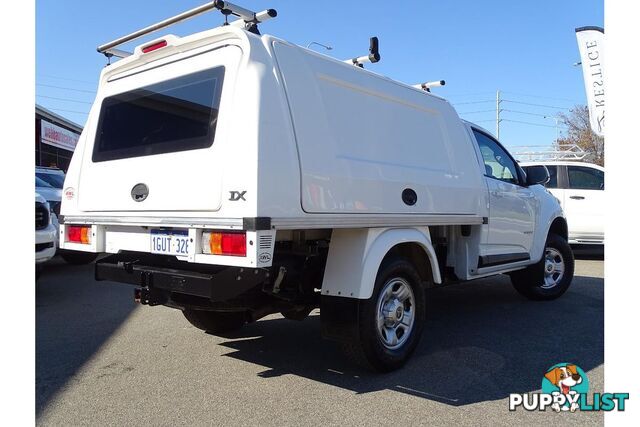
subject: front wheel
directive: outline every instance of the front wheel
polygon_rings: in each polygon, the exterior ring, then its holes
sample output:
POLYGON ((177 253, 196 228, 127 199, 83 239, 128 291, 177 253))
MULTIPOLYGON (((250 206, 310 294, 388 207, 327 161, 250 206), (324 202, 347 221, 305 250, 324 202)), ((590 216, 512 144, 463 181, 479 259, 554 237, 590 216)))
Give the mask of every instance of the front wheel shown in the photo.
POLYGON ((350 342, 344 343, 343 347, 348 356, 363 367, 382 372, 387 372, 400 368, 409 358, 418 344, 426 319, 425 296, 419 275, 413 265, 405 259, 397 258, 384 262, 377 275, 372 298, 360 301, 358 335, 350 342))
POLYGON ((525 269, 510 273, 511 281, 517 292, 530 299, 535 300, 552 300, 558 298, 566 292, 572 281, 574 273, 574 258, 573 253, 567 241, 563 238, 555 234, 549 234, 545 246, 544 255, 541 261, 525 269))

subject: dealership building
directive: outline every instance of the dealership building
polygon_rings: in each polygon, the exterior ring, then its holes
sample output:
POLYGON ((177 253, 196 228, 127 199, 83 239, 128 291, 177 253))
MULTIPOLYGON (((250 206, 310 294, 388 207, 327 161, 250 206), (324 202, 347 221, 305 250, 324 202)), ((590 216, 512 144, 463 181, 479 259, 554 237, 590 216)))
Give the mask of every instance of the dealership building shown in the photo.
POLYGON ((82 127, 75 123, 59 115, 36 104, 36 166, 56 167, 62 169, 66 172, 80 135, 82 131, 82 127))

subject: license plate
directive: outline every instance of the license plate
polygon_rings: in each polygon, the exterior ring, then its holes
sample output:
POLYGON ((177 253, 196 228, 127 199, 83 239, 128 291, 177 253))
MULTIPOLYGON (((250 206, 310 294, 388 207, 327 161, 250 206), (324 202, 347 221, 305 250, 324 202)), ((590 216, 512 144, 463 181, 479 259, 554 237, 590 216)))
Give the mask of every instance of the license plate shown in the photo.
POLYGON ((150 237, 151 253, 181 256, 185 256, 189 255, 193 245, 189 238, 187 230, 151 230, 150 237))

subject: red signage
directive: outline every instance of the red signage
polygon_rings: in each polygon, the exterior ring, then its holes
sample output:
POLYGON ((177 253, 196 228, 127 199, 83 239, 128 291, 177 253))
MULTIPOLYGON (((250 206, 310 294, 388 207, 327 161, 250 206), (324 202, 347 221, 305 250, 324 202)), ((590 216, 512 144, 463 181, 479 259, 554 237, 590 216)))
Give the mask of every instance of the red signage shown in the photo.
POLYGON ((41 141, 47 144, 61 148, 70 151, 74 151, 79 138, 79 135, 73 132, 41 119, 41 141))

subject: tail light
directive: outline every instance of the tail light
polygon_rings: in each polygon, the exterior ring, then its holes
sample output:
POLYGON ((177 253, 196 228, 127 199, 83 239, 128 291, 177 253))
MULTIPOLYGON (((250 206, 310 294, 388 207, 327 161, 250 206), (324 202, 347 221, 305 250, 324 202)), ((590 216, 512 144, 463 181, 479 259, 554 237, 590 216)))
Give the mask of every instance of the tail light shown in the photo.
POLYGON ((203 253, 217 255, 240 256, 246 256, 246 232, 228 232, 204 231, 202 237, 202 247, 203 253))
POLYGON ((89 244, 91 241, 90 237, 91 235, 91 226, 66 226, 66 241, 74 243, 89 244))

